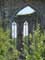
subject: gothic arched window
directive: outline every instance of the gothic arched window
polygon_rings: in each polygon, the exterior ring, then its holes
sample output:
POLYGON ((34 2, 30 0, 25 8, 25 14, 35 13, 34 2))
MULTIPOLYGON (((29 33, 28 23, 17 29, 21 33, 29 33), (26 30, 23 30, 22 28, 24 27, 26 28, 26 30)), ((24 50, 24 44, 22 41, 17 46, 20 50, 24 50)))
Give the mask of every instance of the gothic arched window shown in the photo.
POLYGON ((23 36, 25 36, 23 37, 28 36, 28 22, 26 21, 24 22, 23 31, 23 36))
POLYGON ((12 38, 17 38, 17 25, 15 21, 13 22, 12 23, 12 38))
POLYGON ((16 15, 27 15, 35 13, 35 10, 30 7, 31 6, 27 6, 25 7, 19 11, 16 15))

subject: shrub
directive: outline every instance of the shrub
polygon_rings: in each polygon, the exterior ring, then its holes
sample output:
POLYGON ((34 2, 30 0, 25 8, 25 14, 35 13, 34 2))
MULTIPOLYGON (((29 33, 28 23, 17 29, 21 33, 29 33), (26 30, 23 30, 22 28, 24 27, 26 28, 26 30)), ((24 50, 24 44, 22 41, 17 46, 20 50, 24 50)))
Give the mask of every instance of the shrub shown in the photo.
POLYGON ((24 41, 24 52, 25 50, 24 55, 26 51, 26 56, 25 54, 26 60, 45 60, 45 41, 44 43, 45 39, 45 35, 42 31, 41 33, 40 26, 38 25, 36 29, 37 30, 33 30, 33 34, 30 34, 29 36, 30 40, 29 40, 31 44, 29 44, 29 46, 26 44, 25 43, 24 41), (26 49, 25 47, 26 46, 26 49))
POLYGON ((15 41, 12 39, 10 39, 10 36, 9 31, 4 32, 2 28, 0 28, 0 60, 15 60, 19 58, 19 54, 21 54, 19 52, 15 47, 13 43, 15 41))

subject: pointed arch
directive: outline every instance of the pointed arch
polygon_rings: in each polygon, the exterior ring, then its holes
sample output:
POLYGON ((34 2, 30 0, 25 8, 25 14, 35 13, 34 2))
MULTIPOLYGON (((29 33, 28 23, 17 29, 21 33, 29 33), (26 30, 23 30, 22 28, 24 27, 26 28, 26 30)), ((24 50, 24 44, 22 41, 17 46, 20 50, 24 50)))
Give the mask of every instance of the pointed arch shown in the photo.
POLYGON ((29 22, 25 21, 23 27, 23 34, 24 38, 26 36, 28 36, 28 23, 29 22))
POLYGON ((12 38, 17 38, 17 24, 14 20, 12 23, 12 38))
POLYGON ((17 13, 16 15, 18 16, 19 15, 27 15, 32 14, 36 12, 33 8, 27 5, 27 6, 23 8, 18 12, 17 13))

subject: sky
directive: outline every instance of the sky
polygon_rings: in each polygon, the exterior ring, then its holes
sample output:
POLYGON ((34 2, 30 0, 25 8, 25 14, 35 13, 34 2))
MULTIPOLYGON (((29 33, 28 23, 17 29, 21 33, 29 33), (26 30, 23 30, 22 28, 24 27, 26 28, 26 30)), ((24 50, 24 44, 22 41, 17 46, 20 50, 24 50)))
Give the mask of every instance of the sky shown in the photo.
POLYGON ((26 7, 20 10, 17 14, 18 15, 24 15, 31 14, 35 12, 36 11, 29 6, 26 6, 26 7))

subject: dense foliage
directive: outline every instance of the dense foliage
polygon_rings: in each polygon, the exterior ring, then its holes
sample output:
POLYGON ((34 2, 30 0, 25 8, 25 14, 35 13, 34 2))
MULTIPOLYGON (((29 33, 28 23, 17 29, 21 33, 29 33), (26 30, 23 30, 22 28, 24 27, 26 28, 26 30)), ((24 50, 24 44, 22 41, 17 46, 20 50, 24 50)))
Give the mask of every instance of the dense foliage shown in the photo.
POLYGON ((0 60, 17 60, 19 56, 19 54, 18 49, 17 51, 14 44, 14 40, 10 39, 9 31, 4 32, 2 28, 0 28, 0 60))
MULTIPOLYGON (((23 37, 23 44, 22 42, 23 46, 23 50, 21 54, 23 55, 25 59, 23 60, 45 60, 45 31, 43 32, 41 31, 43 30, 41 30, 39 25, 38 24, 35 31, 34 28, 32 34, 31 32, 29 36, 23 37)), ((20 53, 16 48, 16 44, 15 43, 16 39, 10 39, 10 31, 3 31, 2 24, 0 20, 0 60, 18 60, 20 55, 20 53)))
POLYGON ((27 39, 28 38, 24 39, 24 43, 23 42, 24 48, 24 55, 26 58, 26 60, 45 60, 45 34, 42 32, 41 31, 39 26, 37 26, 36 30, 33 30, 33 34, 30 34, 29 38, 30 38, 28 43, 25 43, 25 42, 29 40, 27 39), (28 44, 29 44, 29 45, 28 46, 28 44))

